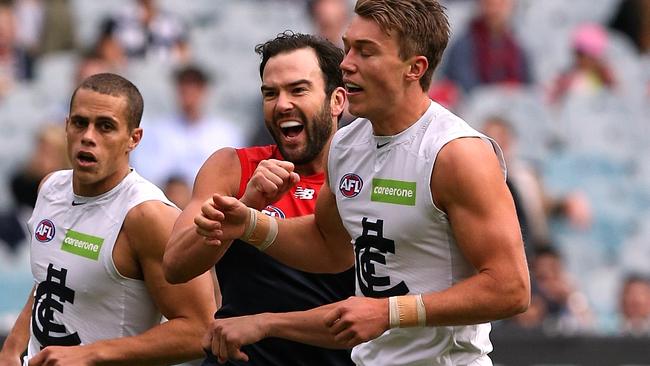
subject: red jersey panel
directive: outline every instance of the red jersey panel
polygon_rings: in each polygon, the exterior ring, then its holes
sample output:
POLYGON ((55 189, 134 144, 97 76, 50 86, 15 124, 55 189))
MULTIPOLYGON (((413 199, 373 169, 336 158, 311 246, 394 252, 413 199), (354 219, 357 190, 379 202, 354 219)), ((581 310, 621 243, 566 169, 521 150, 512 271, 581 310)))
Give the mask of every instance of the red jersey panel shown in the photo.
MULTIPOLYGON (((324 181, 325 174, 323 173, 307 176, 300 176, 300 181, 286 194, 278 201, 266 207, 262 212, 271 216, 281 218, 302 216, 312 214, 314 211, 318 193, 324 181)), ((261 146, 238 149, 236 150, 239 158, 242 170, 239 190, 237 198, 241 197, 245 191, 246 186, 257 166, 262 160, 269 159, 284 160, 276 144, 266 146, 261 146)))

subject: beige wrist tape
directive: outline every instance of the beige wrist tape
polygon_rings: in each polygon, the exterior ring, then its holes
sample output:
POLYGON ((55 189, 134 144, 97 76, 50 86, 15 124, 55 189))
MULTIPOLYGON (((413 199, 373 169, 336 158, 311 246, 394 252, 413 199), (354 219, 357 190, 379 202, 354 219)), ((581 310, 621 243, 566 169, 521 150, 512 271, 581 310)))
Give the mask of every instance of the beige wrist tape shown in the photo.
POLYGON ((249 220, 241 239, 256 247, 258 250, 263 251, 267 249, 276 239, 278 232, 278 226, 277 221, 273 218, 261 213, 255 209, 249 208, 249 220))
POLYGON ((389 324, 390 328, 418 327, 422 327, 426 326, 426 313, 421 293, 417 295, 395 296, 389 298, 389 324))

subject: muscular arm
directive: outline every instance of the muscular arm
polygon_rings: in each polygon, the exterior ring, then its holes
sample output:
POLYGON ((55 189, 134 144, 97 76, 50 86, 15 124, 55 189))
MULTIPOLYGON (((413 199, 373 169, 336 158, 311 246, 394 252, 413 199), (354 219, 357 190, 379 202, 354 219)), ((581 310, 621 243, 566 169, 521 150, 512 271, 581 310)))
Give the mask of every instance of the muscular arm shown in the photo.
POLYGON ((508 317, 524 311, 528 306, 530 295, 530 284, 521 235, 512 198, 505 182, 492 148, 479 139, 473 138, 455 139, 440 150, 432 176, 431 185, 434 202, 447 213, 456 242, 465 257, 477 269, 477 274, 441 292, 427 294, 423 297, 427 313, 427 324, 432 325, 451 325, 474 324, 508 317))
POLYGON ((318 196, 314 215, 307 216, 285 220, 278 220, 279 231, 275 243, 266 250, 267 254, 288 265, 304 271, 319 273, 338 273, 348 269, 354 265, 353 249, 350 237, 343 225, 337 209, 335 198, 326 182, 322 187, 318 196))
POLYGON ((187 360, 199 358, 204 354, 199 344, 203 334, 207 329, 216 308, 210 273, 206 273, 185 284, 179 285, 172 285, 165 281, 162 269, 163 251, 179 211, 158 201, 147 201, 133 208, 126 217, 121 234, 127 235, 129 245, 151 297, 159 310, 168 320, 139 335, 100 341, 85 346, 69 347, 48 347, 31 359, 29 365, 134 365, 156 365, 177 363, 187 360))
POLYGON ((33 298, 34 288, 31 289, 25 305, 5 341, 0 352, 0 366, 16 366, 21 365, 20 357, 27 347, 29 339, 31 313, 33 302, 33 298))
POLYGON ((172 283, 180 283, 185 282, 210 269, 221 257, 230 245, 230 241, 226 242, 219 246, 206 245, 204 237, 197 234, 194 219, 201 211, 201 205, 215 193, 230 196, 237 196, 241 174, 241 169, 236 151, 230 148, 225 148, 215 152, 204 164, 196 177, 191 201, 180 215, 175 224, 164 255, 163 266, 166 279, 172 283))

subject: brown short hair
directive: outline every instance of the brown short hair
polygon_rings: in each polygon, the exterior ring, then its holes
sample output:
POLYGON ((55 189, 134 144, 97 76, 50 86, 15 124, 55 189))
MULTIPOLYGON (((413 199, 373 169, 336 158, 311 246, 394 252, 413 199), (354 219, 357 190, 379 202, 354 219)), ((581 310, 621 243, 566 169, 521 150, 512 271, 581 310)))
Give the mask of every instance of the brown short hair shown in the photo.
POLYGON ((450 35, 450 28, 444 7, 437 0, 358 0, 355 7, 355 13, 361 17, 373 20, 388 34, 394 32, 397 37, 400 50, 400 56, 403 60, 416 55, 422 55, 426 57, 430 66, 420 80, 420 84, 423 90, 428 90, 435 69, 440 62, 443 52, 447 45, 450 35))
POLYGON ((127 122, 129 131, 139 127, 143 111, 143 99, 141 94, 135 85, 128 80, 118 75, 110 73, 99 73, 91 76, 83 80, 73 93, 70 103, 70 111, 77 91, 81 89, 88 89, 98 93, 117 97, 124 96, 127 102, 127 122))

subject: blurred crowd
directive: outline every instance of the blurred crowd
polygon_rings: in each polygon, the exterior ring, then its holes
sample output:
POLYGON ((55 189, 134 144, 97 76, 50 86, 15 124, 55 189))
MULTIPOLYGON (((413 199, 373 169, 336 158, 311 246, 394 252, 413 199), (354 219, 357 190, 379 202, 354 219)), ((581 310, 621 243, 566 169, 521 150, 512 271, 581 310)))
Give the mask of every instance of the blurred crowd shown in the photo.
MULTIPOLYGON (((620 253, 625 250, 639 251, 639 257, 650 252, 650 233, 647 229, 650 169, 642 163, 649 154, 647 113, 650 108, 650 0, 598 0, 603 13, 590 16, 570 8, 593 5, 591 1, 477 0, 446 0, 454 34, 429 92, 431 98, 457 113, 500 144, 508 164, 508 181, 520 220, 533 282, 533 297, 530 309, 518 317, 495 324, 495 329, 554 334, 609 334, 650 336, 650 268, 620 253), (524 19, 544 10, 537 26, 524 19)), ((217 70, 209 60, 225 56, 234 40, 220 41, 221 48, 209 50, 198 39, 219 26, 209 27, 210 22, 238 22, 224 18, 242 16, 215 10, 215 17, 198 12, 190 17, 175 11, 183 7, 180 1, 133 0, 96 17, 93 39, 83 42, 76 32, 81 10, 92 0, 0 0, 0 127, 30 125, 33 141, 24 157, 0 156, 10 199, 0 213, 0 250, 7 258, 25 247, 25 222, 35 202, 38 183, 50 171, 66 168, 64 128, 68 90, 46 90, 43 94, 59 96, 31 108, 44 110, 38 121, 9 122, 12 103, 17 103, 19 93, 58 75, 40 74, 39 64, 64 55, 74 70, 65 86, 71 88, 87 76, 101 72, 130 73, 135 65, 163 65, 144 75, 138 85, 145 91, 165 85, 160 111, 150 107, 145 93, 144 141, 131 157, 135 169, 162 188, 181 209, 189 201, 194 177, 204 160, 220 147, 239 147, 272 142, 263 126, 257 99, 238 101, 239 110, 215 110, 215 93, 226 101, 255 95, 256 90, 240 90, 249 84, 233 84, 226 70, 217 70)), ((341 36, 352 13, 353 3, 347 0, 246 0, 248 12, 271 6, 294 9, 306 28, 293 30, 317 33, 342 47, 341 36)), ((285 29, 266 29, 260 22, 254 29, 268 38, 285 29)), ((342 125, 355 118, 346 113, 342 125)), ((244 45, 251 55, 255 44, 244 45)))

